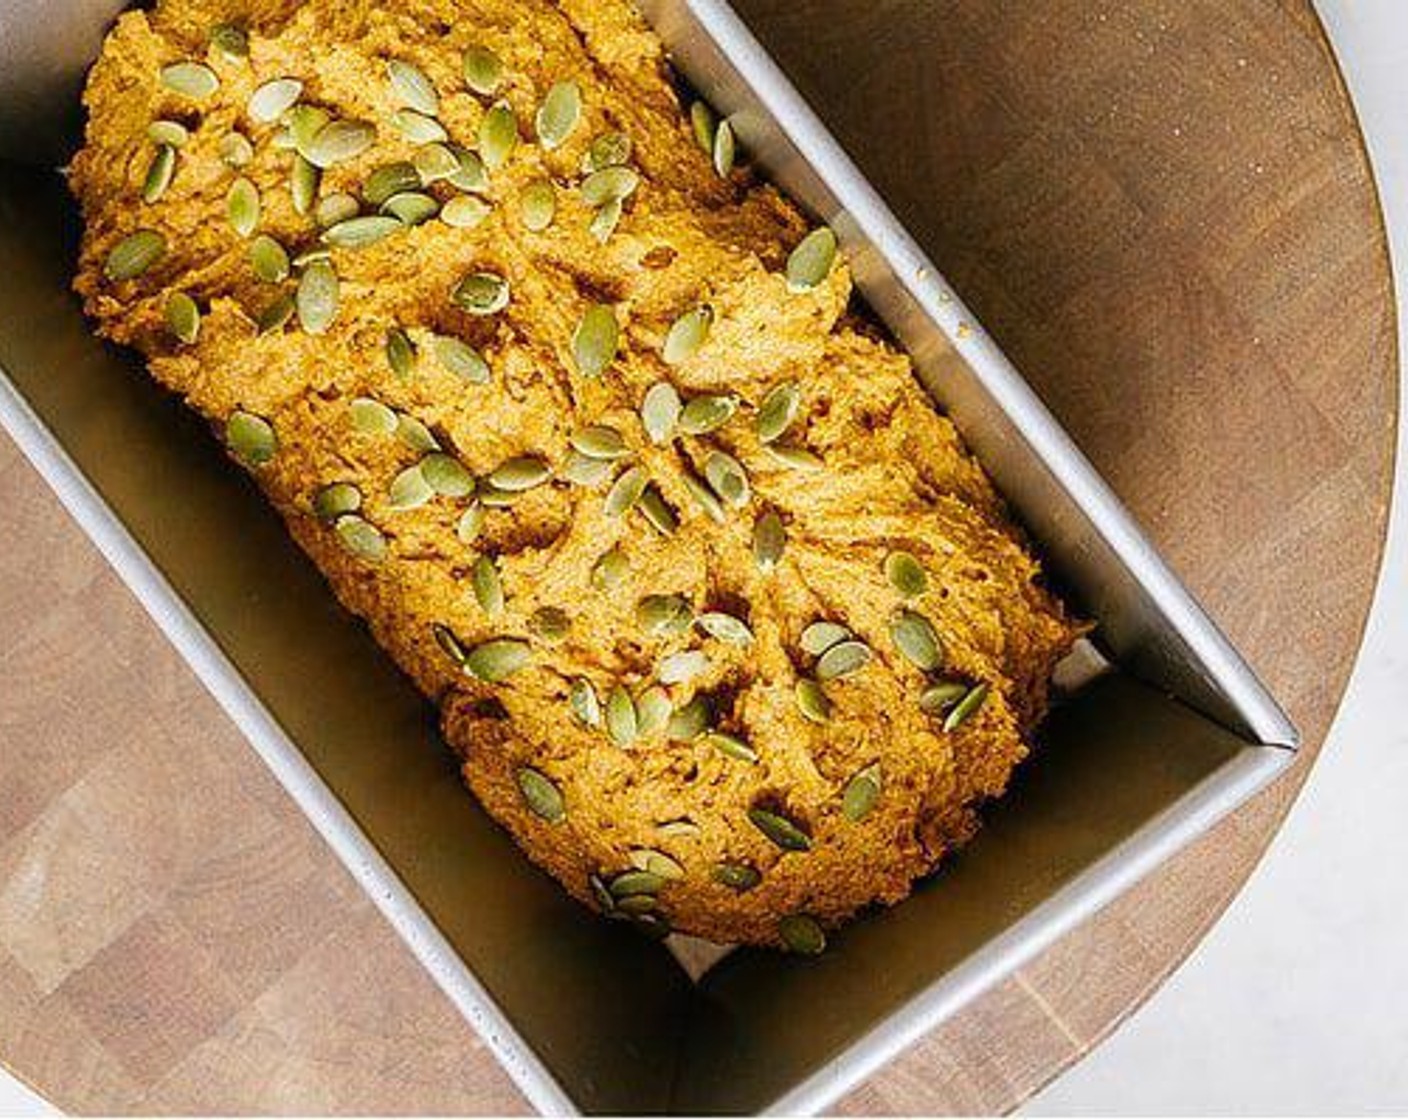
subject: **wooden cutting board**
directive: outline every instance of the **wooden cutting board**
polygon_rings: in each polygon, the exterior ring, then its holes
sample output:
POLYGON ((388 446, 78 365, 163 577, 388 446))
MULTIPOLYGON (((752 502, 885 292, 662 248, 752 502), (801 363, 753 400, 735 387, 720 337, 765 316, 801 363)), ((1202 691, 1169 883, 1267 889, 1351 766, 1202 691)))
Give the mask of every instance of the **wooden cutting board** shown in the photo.
MULTIPOLYGON (((1010 1109, 1099 1040, 1159 984, 1224 909, 1270 840, 1322 742, 1359 644, 1385 531, 1396 406, 1394 315, 1383 226, 1354 117, 1321 30, 1305 0, 1230 4, 1209 0, 986 0, 747 0, 739 5, 874 181, 1293 714, 1307 742, 1287 779, 845 1099, 844 1112, 984 1112, 1010 1109)), ((11 445, 0 439, 0 501, 6 532, 0 555, 0 1059, 64 1109, 88 1112, 516 1112, 525 1102, 316 838, 233 728, 11 445)))

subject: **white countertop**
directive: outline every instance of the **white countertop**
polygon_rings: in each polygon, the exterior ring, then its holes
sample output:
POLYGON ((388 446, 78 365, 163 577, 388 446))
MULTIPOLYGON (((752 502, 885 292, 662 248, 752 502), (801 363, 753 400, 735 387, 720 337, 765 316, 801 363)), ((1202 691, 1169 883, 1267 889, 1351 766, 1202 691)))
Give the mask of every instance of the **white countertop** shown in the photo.
MULTIPOLYGON (((1346 703, 1302 797, 1252 882, 1189 961, 1128 1023, 1088 1058, 1027 1105, 1026 1115, 1385 1112, 1408 1110, 1408 1036, 1403 1001, 1408 985, 1408 917, 1404 869, 1408 864, 1408 721, 1401 713, 1408 673, 1408 531, 1399 501, 1395 506, 1384 573, 1365 645, 1346 703)), ((1408 0, 1318 0, 1356 100, 1376 166, 1389 223, 1399 293, 1408 292, 1408 19, 1408 0)), ((0 1071, 0 1117, 53 1114, 52 1108, 0 1071)), ((1401 430, 1397 493, 1408 492, 1402 438, 1401 430)), ((1400 312, 1400 350, 1406 353, 1404 314, 1400 312)))

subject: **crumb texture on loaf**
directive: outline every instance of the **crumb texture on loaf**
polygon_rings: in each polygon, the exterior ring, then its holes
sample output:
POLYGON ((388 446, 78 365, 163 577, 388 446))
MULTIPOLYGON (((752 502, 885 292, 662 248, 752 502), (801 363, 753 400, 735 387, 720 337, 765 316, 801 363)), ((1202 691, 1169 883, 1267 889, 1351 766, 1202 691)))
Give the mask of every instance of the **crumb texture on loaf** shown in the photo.
POLYGON ((87 84, 88 142, 71 167, 86 226, 76 286, 102 335, 143 352, 155 377, 203 415, 272 500, 338 595, 438 707, 470 788, 527 853, 581 900, 645 929, 816 951, 829 928, 871 903, 893 903, 975 829, 978 805, 1002 793, 1043 709, 1049 671, 1082 630, 1040 584, 1038 566, 978 465, 917 385, 907 359, 850 310, 851 278, 827 231, 815 232, 795 207, 730 159, 728 128, 678 99, 658 41, 624 0, 241 0, 164 0, 120 17, 87 84))

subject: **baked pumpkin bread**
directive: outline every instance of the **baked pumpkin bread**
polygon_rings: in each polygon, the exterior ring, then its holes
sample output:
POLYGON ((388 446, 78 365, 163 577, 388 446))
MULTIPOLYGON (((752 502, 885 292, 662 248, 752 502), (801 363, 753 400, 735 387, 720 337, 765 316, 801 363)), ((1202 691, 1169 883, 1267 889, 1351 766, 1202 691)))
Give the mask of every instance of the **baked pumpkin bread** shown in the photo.
POLYGON ((681 102, 657 39, 625 0, 166 0, 120 17, 87 84, 88 138, 70 173, 86 222, 76 286, 101 334, 144 353, 156 378, 211 421, 232 456, 252 473, 339 597, 441 710, 445 735, 480 803, 575 897, 645 930, 819 951, 827 929, 873 903, 894 903, 975 829, 979 803, 1002 793, 1043 709, 1051 669, 1082 630, 1040 584, 1038 566, 981 469, 914 380, 909 362, 851 307, 851 279, 833 236, 735 162, 732 131, 705 107, 681 102))

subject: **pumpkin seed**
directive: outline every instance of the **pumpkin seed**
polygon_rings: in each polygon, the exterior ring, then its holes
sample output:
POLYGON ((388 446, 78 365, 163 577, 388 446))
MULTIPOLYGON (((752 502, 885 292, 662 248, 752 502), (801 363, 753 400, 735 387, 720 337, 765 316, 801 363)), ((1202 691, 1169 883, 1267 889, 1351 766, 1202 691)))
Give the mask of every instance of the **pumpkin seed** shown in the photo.
POLYGON ((382 211, 396 218, 408 227, 422 224, 437 215, 441 208, 439 202, 432 196, 419 192, 405 192, 393 196, 383 204, 382 211))
POLYGON ((439 623, 433 623, 431 628, 433 637, 440 648, 449 658, 462 668, 466 657, 464 648, 451 629, 439 623))
POLYGON ((490 683, 499 683, 526 667, 531 660, 531 649, 527 643, 519 640, 501 638, 488 641, 469 651, 466 658, 466 669, 475 677, 490 683))
POLYGON ((420 461, 420 467, 424 478, 436 494, 451 498, 467 497, 474 492, 476 483, 473 475, 459 460, 442 452, 432 452, 420 461))
POLYGON ((895 615, 890 624, 891 638, 899 652, 921 671, 929 672, 938 668, 943 662, 943 648, 932 623, 924 616, 912 610, 902 610, 895 615))
POLYGON ((478 537, 482 529, 485 516, 484 507, 476 502, 465 509, 457 521, 455 530, 457 538, 464 544, 473 544, 478 537))
POLYGON ((349 406, 349 413, 353 429, 364 435, 390 435, 396 431, 398 423, 396 413, 386 405, 372 398, 360 397, 354 399, 349 406))
POLYGON ((824 463, 816 454, 805 448, 777 443, 764 444, 763 449, 774 462, 785 469, 811 472, 823 469, 824 463))
POLYGON ((227 419, 225 433, 226 446, 232 454, 248 467, 255 468, 265 465, 273 459, 278 450, 278 442, 272 425, 263 418, 242 410, 235 410, 227 419))
POLYGON ((164 235, 155 230, 143 229, 130 234, 115 245, 108 255, 105 265, 105 274, 109 280, 117 282, 135 279, 148 271, 164 258, 167 252, 167 242, 164 235))
POLYGON ((218 151, 222 162, 231 167, 242 167, 246 165, 253 159, 254 153, 253 146, 248 139, 238 132, 232 132, 223 137, 218 146, 218 151))
POLYGON ((476 600, 481 609, 491 618, 501 614, 505 604, 505 597, 499 572, 494 559, 487 555, 480 555, 474 562, 471 569, 471 582, 476 600))
POLYGON ((990 692, 990 685, 986 681, 969 690, 963 698, 949 713, 943 725, 944 732, 952 732, 964 723, 983 706, 990 692))
POLYGON ((698 351, 707 340, 713 320, 713 309, 707 305, 702 305, 680 315, 668 330, 662 351, 665 362, 672 365, 679 364, 698 351))
POLYGON ((490 204, 478 198, 467 195, 461 195, 448 200, 440 209, 440 218, 448 226, 458 229, 473 229, 483 223, 492 211, 490 204))
POLYGON ((605 499, 604 510, 608 516, 617 517, 621 516, 634 507, 639 501, 648 482, 648 478, 644 470, 638 466, 628 468, 614 482, 605 499))
POLYGON ((305 157, 300 154, 295 156, 290 172, 290 194, 295 211, 301 215, 307 215, 313 210, 321 182, 321 171, 305 157))
POLYGON ((578 678, 573 681, 569 691, 569 702, 574 715, 580 723, 592 729, 600 726, 602 719, 601 707, 595 690, 590 681, 585 678, 578 678))
POLYGON ((706 696, 698 694, 685 704, 675 710, 666 727, 667 737, 673 741, 688 742, 697 739, 708 730, 712 717, 711 704, 706 696))
POLYGON ((665 853, 655 849, 644 848, 631 850, 629 857, 631 862, 636 869, 648 872, 664 880, 677 880, 685 877, 685 870, 679 862, 665 853))
POLYGON ((185 292, 173 292, 168 297, 164 306, 164 318, 167 328, 177 340, 187 345, 193 345, 198 339, 201 323, 201 314, 195 301, 185 292))
POLYGON ((660 903, 657 897, 649 894, 635 894, 622 898, 617 902, 616 909, 620 915, 627 916, 634 923, 638 923, 643 920, 656 918, 660 903))
POLYGON ((286 291, 276 296, 259 313, 256 323, 258 334, 263 335, 281 331, 292 319, 296 311, 296 305, 294 295, 286 291))
POLYGON ((738 398, 734 396, 709 394, 694 397, 685 404, 679 416, 679 428, 688 435, 703 435, 716 430, 728 422, 738 409, 738 398))
POLYGON ((237 24, 225 23, 213 27, 210 35, 211 45, 226 63, 239 64, 249 58, 249 45, 248 34, 245 28, 237 24))
POLYGON ((323 232, 321 239, 330 246, 347 249, 362 249, 370 246, 405 228, 400 220, 394 217, 379 215, 367 215, 349 219, 335 224, 323 232))
POLYGON ((779 936, 786 948, 790 951, 801 955, 814 956, 821 954, 826 949, 826 938, 821 926, 810 916, 803 914, 794 914, 783 917, 779 922, 778 929, 779 936))
POLYGON ((433 117, 408 108, 395 110, 391 118, 392 125, 407 141, 418 145, 444 142, 449 139, 449 134, 442 124, 433 117))
POLYGON ((807 235, 791 252, 786 267, 786 277, 789 290, 796 293, 812 290, 824 282, 831 272, 836 254, 837 242, 833 231, 826 227, 820 227, 807 235))
POLYGON ((229 223, 239 236, 248 237, 253 233, 259 222, 261 208, 258 190, 249 179, 241 177, 235 180, 227 194, 227 215, 229 223))
POLYGON ((696 141, 705 153, 712 156, 718 124, 717 116, 711 107, 702 101, 695 101, 690 107, 690 122, 696 141))
POLYGON ((610 915, 616 911, 616 902, 600 878, 596 874, 588 875, 588 884, 600 911, 604 914, 610 915))
POLYGON ((429 116, 437 116, 439 109, 439 97, 435 86, 422 70, 411 63, 401 59, 390 59, 387 63, 387 72, 393 92, 408 108, 429 116))
POLYGON ((506 307, 510 298, 510 290, 508 280, 496 274, 487 272, 475 272, 464 277, 453 292, 452 299, 461 308, 472 315, 485 316, 494 314, 506 307))
POLYGON ((406 413, 397 413, 396 418, 396 434, 402 442, 413 450, 423 453, 440 450, 440 445, 428 427, 417 418, 406 413))
POLYGON ((594 459, 615 460, 628 457, 631 453, 623 438, 617 430, 607 425, 593 425, 572 434, 569 438, 570 445, 580 453, 594 459))
POLYGON ((417 362, 417 352, 414 344, 406 331, 399 327, 393 327, 386 330, 384 350, 390 370, 399 378, 409 377, 415 370, 417 362))
POLYGON ((517 784, 526 804, 535 815, 550 823, 558 823, 566 817, 565 803, 562 793, 556 784, 539 770, 528 767, 518 769, 516 776, 517 784))
POLYGON ((537 178, 524 186, 519 197, 521 221, 525 228, 532 232, 541 232, 551 226, 556 210, 556 194, 551 180, 537 178))
POLYGON ((606 243, 619 224, 623 213, 623 206, 621 200, 617 199, 604 204, 596 210, 588 226, 588 231, 595 240, 602 244, 606 243))
POLYGON ((751 823, 771 841, 783 850, 800 852, 811 850, 811 838, 792 821, 782 814, 759 808, 753 808, 748 811, 748 817, 751 823))
POLYGON ((340 296, 340 285, 336 271, 329 261, 313 261, 304 271, 300 279, 296 297, 298 316, 303 330, 310 334, 319 335, 325 333, 337 316, 340 296))
POLYGON ((801 404, 801 390, 795 382, 785 382, 772 389, 760 405, 756 423, 756 430, 761 443, 770 443, 781 437, 795 420, 801 404))
POLYGON ((314 209, 314 218, 320 229, 326 229, 357 216, 359 211, 359 206, 355 198, 348 193, 338 192, 324 196, 318 201, 314 209))
POLYGON ((666 727, 673 712, 673 707, 665 690, 657 685, 653 685, 644 690, 635 700, 637 719, 637 733, 639 738, 649 738, 659 733, 666 727))
POLYGON ((686 650, 667 655, 660 660, 657 670, 657 676, 662 684, 671 685, 686 683, 709 672, 710 662, 706 654, 698 650, 686 650))
POLYGON ((786 540, 785 529, 780 516, 776 511, 768 510, 759 516, 755 523, 752 541, 754 561, 760 572, 767 574, 773 571, 779 563, 785 549, 786 540))
POLYGON ((682 483, 701 510, 714 521, 721 524, 727 519, 723 505, 713 491, 703 482, 691 474, 685 472, 681 477, 682 483))
POLYGON ((272 123, 280 119, 298 101, 303 91, 303 82, 290 78, 279 78, 265 83, 258 87, 251 96, 247 106, 248 115, 258 123, 272 123))
POLYGON ((658 894, 665 885, 667 878, 654 872, 638 869, 623 872, 612 879, 609 885, 610 893, 618 900, 633 896, 658 894))
POLYGON ((616 547, 605 552, 593 566, 591 580, 594 587, 607 590, 613 589, 621 585, 629 572, 629 564, 623 552, 616 547))
POLYGON ((489 474, 488 481, 499 490, 515 493, 526 491, 541 485, 549 480, 551 473, 549 466, 541 459, 534 456, 516 456, 502 463, 489 474))
POLYGON ((165 194, 174 178, 176 167, 176 148, 168 144, 162 144, 157 149, 149 165, 145 178, 142 193, 143 200, 148 204, 154 204, 165 194))
POLYGON ((287 252, 279 242, 269 235, 261 234, 250 241, 249 256, 255 276, 264 283, 277 284, 287 279, 290 273, 290 260, 287 252))
POLYGON ((322 170, 356 158, 372 146, 376 138, 376 128, 368 122, 352 120, 333 120, 322 127, 301 153, 311 163, 322 170))
POLYGON ((571 618, 564 610, 551 606, 544 606, 535 611, 529 621, 529 626, 535 635, 549 642, 557 642, 566 637, 571 630, 571 618))
POLYGON ((715 132, 712 154, 712 160, 716 173, 723 178, 728 178, 734 168, 736 156, 736 142, 733 129, 729 121, 724 120, 719 123, 715 132))
POLYGON ((738 737, 722 732, 712 731, 703 735, 701 742, 731 759, 751 763, 757 763, 760 757, 754 748, 738 737))
POLYGON ((332 257, 330 249, 320 246, 313 246, 300 252, 291 262, 293 269, 298 270, 304 269, 316 261, 331 261, 332 257))
POLYGON ((719 498, 734 508, 740 508, 746 505, 751 497, 751 490, 745 469, 738 460, 723 452, 716 451, 711 453, 706 460, 704 469, 705 477, 719 498))
POLYGON ((634 701, 624 686, 618 684, 609 692, 605 709, 605 724, 610 740, 617 745, 624 747, 634 742, 637 736, 638 728, 637 710, 634 701))
POLYGON ((653 444, 663 444, 669 439, 678 421, 682 407, 680 397, 674 386, 667 382, 658 382, 647 391, 640 407, 641 422, 648 437, 653 444))
POLYGON ((461 170, 460 160, 452 149, 443 143, 432 143, 419 148, 414 154, 412 163, 422 183, 426 185, 451 178, 461 170))
POLYGON ((324 127, 332 121, 332 115, 327 111, 317 106, 300 104, 289 110, 285 119, 286 134, 296 152, 307 157, 315 139, 324 127))
POLYGON ((620 331, 613 307, 607 304, 592 304, 584 312, 572 340, 573 356, 579 371, 584 377, 595 378, 602 376, 616 358, 619 345, 620 331))
POLYGON ((612 461, 592 459, 574 450, 570 450, 562 471, 562 477, 573 484, 589 487, 596 487, 609 478, 613 469, 612 461))
POLYGON ((325 486, 318 490, 312 501, 312 507, 317 517, 326 522, 332 522, 342 515, 356 512, 362 507, 362 492, 354 485, 345 481, 325 486))
POLYGON ((517 119, 511 106, 504 100, 494 104, 482 118, 478 132, 478 152, 485 166, 492 171, 500 168, 509 160, 518 142, 517 119))
POLYGON ((818 724, 829 723, 831 714, 831 704, 822 687, 818 682, 809 678, 800 678, 794 686, 794 697, 798 708, 802 715, 811 722, 818 724))
POLYGON ((704 632, 717 639, 738 646, 747 646, 753 641, 754 635, 748 625, 742 620, 731 614, 720 611, 701 612, 694 621, 704 632))
POLYGON ((379 207, 396 194, 418 190, 424 185, 414 164, 404 161, 380 165, 368 175, 362 189, 363 198, 371 205, 379 207))
POLYGON ((823 682, 844 678, 862 670, 872 659, 872 651, 863 641, 848 639, 833 645, 820 655, 816 667, 816 677, 823 682))
POLYGON ((863 769, 855 775, 847 785, 842 798, 842 811, 847 820, 857 822, 869 815, 879 798, 882 788, 880 765, 876 763, 863 769))
POLYGON ((350 552, 362 559, 372 562, 379 562, 384 559, 387 551, 386 538, 375 526, 358 516, 349 515, 339 518, 335 524, 334 529, 342 543, 350 552))
POLYGON ((434 491, 425 477, 421 468, 418 464, 407 468, 398 473, 390 484, 387 495, 389 507, 397 511, 405 511, 417 508, 426 504, 434 497, 434 491))
POLYGON ((593 139, 583 160, 583 172, 588 175, 609 167, 625 166, 630 162, 633 146, 629 137, 620 132, 608 132, 593 139))
POLYGON ((609 166, 593 173, 583 180, 579 188, 583 202, 592 207, 599 207, 615 201, 623 201, 635 192, 640 182, 640 175, 633 169, 626 166, 609 166))
POLYGON ((173 92, 192 99, 201 100, 208 98, 218 90, 220 85, 219 78, 211 68, 201 63, 185 61, 168 65, 162 68, 160 75, 162 84, 173 92))
POLYGON ((460 339, 452 336, 440 335, 435 338, 434 345, 436 356, 442 366, 449 372, 472 384, 487 384, 492 376, 489 364, 476 349, 460 339))
POLYGON ((762 875, 754 868, 745 864, 722 862, 715 865, 712 869, 713 878, 721 884, 741 893, 753 889, 761 882, 762 875))
POLYGON ((581 116, 582 100, 580 87, 573 81, 557 82, 549 89, 537 111, 535 119, 535 127, 541 147, 550 151, 560 147, 577 127, 581 116))
POLYGON ((503 80, 504 64, 498 55, 490 49, 480 46, 473 46, 466 50, 463 57, 463 73, 466 83, 473 92, 482 95, 492 95, 503 80))
POLYGON ((157 145, 165 145, 175 148, 180 148, 188 142, 190 137, 189 129, 179 122, 167 119, 158 119, 149 124, 146 131, 146 135, 151 142, 157 145))
POLYGON ((448 182, 459 190, 471 192, 484 192, 488 187, 488 177, 483 160, 475 152, 456 144, 451 143, 447 145, 458 160, 459 168, 456 173, 449 178, 448 182))
POLYGON ((924 568, 911 553, 901 550, 894 550, 887 555, 884 562, 885 575, 892 586, 905 598, 914 598, 924 594, 927 589, 928 581, 924 568))
POLYGON ((638 507, 645 518, 657 531, 666 536, 672 535, 679 527, 678 516, 665 500, 663 496, 655 485, 651 483, 642 494, 638 502, 638 507))
POLYGON ((968 685, 961 681, 950 680, 937 682, 927 687, 921 694, 919 700, 919 708, 929 715, 939 715, 946 711, 965 697, 969 691, 968 685))
POLYGON ((636 624, 650 637, 660 638, 678 635, 687 631, 693 621, 693 611, 688 601, 684 596, 676 594, 652 594, 643 597, 638 601, 636 612, 636 624))

